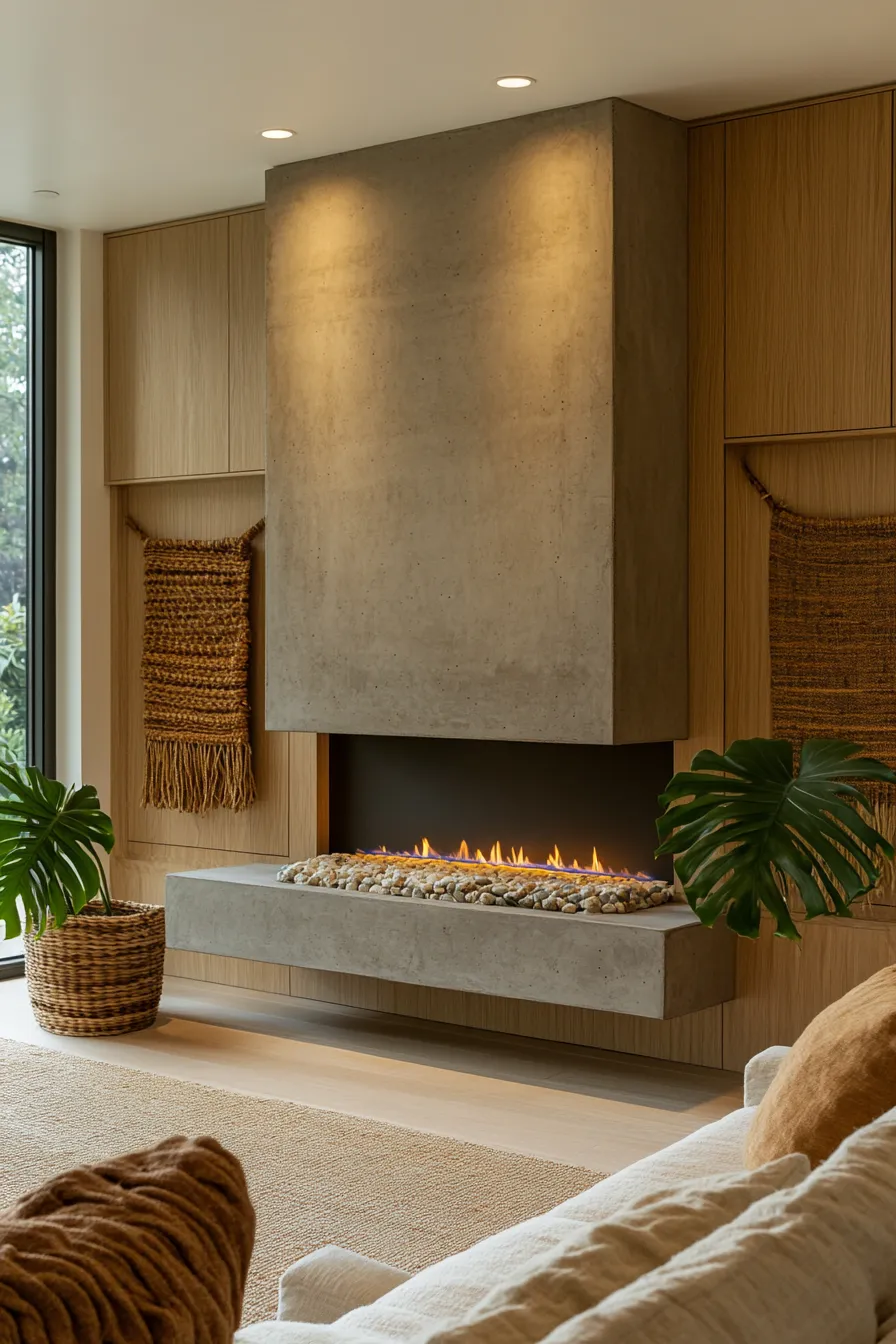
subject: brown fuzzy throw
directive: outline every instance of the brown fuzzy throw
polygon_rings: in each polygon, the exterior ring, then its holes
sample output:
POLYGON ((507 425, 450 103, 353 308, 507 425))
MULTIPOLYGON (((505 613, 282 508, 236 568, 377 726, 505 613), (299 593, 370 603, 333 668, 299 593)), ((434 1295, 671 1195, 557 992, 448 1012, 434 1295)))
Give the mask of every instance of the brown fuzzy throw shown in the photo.
POLYGON ((250 635, 249 606, 252 541, 263 525, 262 520, 241 536, 213 541, 155 539, 147 537, 132 519, 127 522, 144 540, 145 606, 142 669, 144 692, 144 758, 143 805, 200 814, 219 807, 240 811, 256 799, 250 738, 250 710, 248 690, 250 635))
POLYGON ((255 1217, 240 1162, 212 1138, 172 1138, 148 1150, 74 1170, 57 1177, 0 1214, 0 1341, 4 1344, 230 1344, 241 1317, 243 1289, 254 1242, 255 1217))

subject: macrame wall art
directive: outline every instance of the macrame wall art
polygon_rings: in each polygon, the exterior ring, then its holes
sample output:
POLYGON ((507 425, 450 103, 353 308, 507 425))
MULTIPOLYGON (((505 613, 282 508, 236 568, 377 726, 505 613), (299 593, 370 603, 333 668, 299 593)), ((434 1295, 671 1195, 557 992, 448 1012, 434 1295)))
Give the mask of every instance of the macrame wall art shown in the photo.
POLYGON ((240 536, 213 541, 150 539, 130 517, 128 525, 144 540, 145 604, 142 673, 144 692, 144 752, 143 805, 199 814, 219 807, 240 811, 256 799, 250 737, 250 710, 248 688, 250 635, 249 608, 252 540, 264 526, 263 519, 240 536))
MULTIPOLYGON (((838 738, 858 742, 866 752, 896 769, 896 517, 844 518, 809 517, 794 512, 773 498, 744 462, 745 474, 772 511, 769 566, 769 623, 773 736, 789 739, 797 749, 806 738, 838 738)), ((874 808, 878 827, 890 840, 896 840, 896 790, 890 785, 863 782, 861 787, 874 808)))

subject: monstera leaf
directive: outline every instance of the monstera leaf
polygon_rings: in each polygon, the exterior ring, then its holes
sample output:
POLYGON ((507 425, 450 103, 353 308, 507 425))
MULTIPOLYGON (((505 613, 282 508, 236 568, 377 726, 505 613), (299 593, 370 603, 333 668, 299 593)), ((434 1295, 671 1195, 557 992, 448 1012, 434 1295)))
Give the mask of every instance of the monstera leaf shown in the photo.
POLYGON ((42 934, 50 915, 59 927, 70 914, 76 914, 99 893, 106 913, 113 913, 107 884, 96 846, 110 853, 115 842, 110 819, 101 809, 94 787, 68 788, 33 768, 0 763, 0 920, 4 922, 6 939, 21 934, 19 903, 24 907, 27 928, 42 934))
POLYGON ((858 745, 837 740, 807 740, 802 747, 798 773, 794 777, 792 748, 788 741, 756 738, 733 742, 724 755, 704 749, 695 756, 690 770, 676 774, 658 802, 667 809, 656 824, 661 843, 656 854, 677 854, 674 865, 687 900, 704 925, 711 926, 724 911, 729 928, 754 939, 758 934, 763 904, 776 919, 776 933, 791 939, 800 939, 787 904, 788 878, 804 903, 807 919, 830 914, 850 916, 850 904, 877 885, 882 858, 893 859, 893 846, 862 816, 871 809, 853 780, 896 782, 896 773, 878 760, 860 757, 858 745))

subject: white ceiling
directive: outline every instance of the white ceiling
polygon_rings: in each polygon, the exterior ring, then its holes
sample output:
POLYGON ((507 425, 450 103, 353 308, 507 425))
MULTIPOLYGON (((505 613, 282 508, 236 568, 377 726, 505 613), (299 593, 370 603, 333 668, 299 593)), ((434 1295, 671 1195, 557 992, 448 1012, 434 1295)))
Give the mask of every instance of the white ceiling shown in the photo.
POLYGON ((53 225, 110 229, 261 201, 264 169, 274 164, 610 95, 623 96, 684 118, 896 78, 896 4, 891 0, 589 0, 4 0, 0 16, 3 79, 0 83, 0 216, 53 225), (535 87, 518 93, 497 89, 495 77, 516 71, 537 76, 535 87), (294 127, 297 136, 280 144, 261 140, 256 132, 269 124, 294 127), (50 187, 61 192, 58 201, 40 201, 33 190, 50 187))

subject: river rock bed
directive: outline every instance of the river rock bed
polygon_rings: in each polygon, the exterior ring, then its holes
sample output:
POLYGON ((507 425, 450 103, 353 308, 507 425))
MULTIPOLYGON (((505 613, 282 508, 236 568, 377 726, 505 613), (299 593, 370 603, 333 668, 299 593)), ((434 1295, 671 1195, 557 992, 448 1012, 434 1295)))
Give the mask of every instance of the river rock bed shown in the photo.
POLYGON ((673 900, 673 889, 669 884, 656 880, 599 874, 586 871, 582 873, 486 863, 385 855, 332 853, 289 864, 278 871, 278 880, 308 886, 477 905, 524 908, 566 913, 611 914, 648 910, 673 900))

